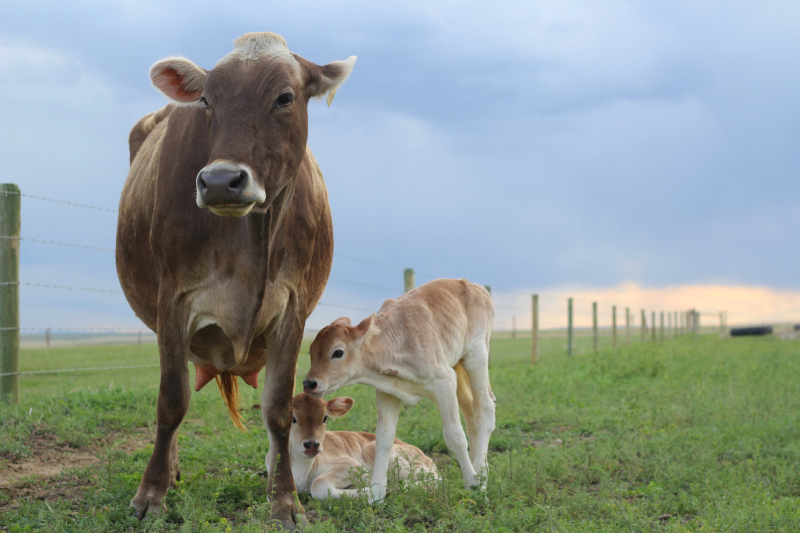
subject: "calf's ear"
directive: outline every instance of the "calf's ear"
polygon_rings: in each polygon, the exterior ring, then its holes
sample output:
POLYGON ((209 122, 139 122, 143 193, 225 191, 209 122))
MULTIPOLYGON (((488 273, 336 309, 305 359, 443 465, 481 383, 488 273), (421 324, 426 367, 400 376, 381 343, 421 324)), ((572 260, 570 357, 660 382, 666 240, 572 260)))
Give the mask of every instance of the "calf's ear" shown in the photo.
POLYGON ((347 60, 337 61, 321 66, 311 63, 305 60, 301 61, 306 73, 306 88, 307 94, 311 97, 320 97, 327 93, 327 103, 329 107, 338 88, 349 76, 356 61, 357 56, 350 56, 347 60))
POLYGON ((170 57, 157 62, 150 68, 150 77, 154 86, 165 95, 176 103, 181 104, 189 104, 199 101, 202 95, 207 72, 196 65, 188 59, 177 57, 170 57))
POLYGON ((329 416, 340 417, 350 411, 354 404, 354 399, 347 397, 338 397, 327 402, 327 408, 329 416))
POLYGON ((373 321, 375 315, 373 314, 366 318, 357 325, 355 329, 355 336, 357 339, 362 337, 366 335, 372 325, 373 321))

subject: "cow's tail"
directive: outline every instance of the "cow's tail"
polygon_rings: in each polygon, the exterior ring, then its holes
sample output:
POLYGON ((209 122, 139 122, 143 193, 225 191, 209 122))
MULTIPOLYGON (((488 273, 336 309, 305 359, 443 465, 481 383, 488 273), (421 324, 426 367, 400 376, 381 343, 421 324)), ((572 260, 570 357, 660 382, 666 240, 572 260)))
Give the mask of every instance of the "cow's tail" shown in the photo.
POLYGON ((215 376, 215 379, 230 414, 233 424, 241 430, 246 431, 239 408, 238 376, 234 375, 227 371, 225 371, 215 376))

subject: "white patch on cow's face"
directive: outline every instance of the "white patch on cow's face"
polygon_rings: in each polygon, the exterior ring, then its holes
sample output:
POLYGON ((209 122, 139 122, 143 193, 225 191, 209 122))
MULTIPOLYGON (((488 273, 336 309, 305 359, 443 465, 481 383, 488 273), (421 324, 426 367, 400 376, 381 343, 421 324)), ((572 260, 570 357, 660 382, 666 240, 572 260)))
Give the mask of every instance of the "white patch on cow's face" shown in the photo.
POLYGON ((217 65, 234 60, 255 60, 264 57, 272 57, 281 60, 289 65, 298 76, 300 75, 300 65, 289 50, 284 39, 279 35, 268 32, 261 33, 250 33, 243 35, 234 41, 235 49, 218 61, 217 65))

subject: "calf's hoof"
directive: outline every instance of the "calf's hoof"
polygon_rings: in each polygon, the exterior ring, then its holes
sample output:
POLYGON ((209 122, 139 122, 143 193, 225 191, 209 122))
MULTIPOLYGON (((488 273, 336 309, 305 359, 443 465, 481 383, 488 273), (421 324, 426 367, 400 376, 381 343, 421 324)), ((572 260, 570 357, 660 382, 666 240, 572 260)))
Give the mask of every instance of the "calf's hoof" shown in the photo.
POLYGON ((385 499, 386 495, 386 487, 384 486, 373 485, 370 489, 369 498, 370 503, 380 503, 385 499))

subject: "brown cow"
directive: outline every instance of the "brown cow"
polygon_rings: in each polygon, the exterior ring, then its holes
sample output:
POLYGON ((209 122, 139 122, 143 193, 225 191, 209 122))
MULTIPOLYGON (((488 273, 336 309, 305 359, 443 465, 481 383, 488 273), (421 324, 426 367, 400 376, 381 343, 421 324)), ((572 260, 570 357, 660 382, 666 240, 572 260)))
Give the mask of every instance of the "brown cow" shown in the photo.
POLYGON ((305 321, 316 305, 327 282, 333 255, 332 224, 326 188, 318 165, 306 145, 308 129, 307 102, 328 92, 328 103, 351 70, 356 58, 318 66, 290 52, 280 35, 256 32, 236 39, 234 50, 208 72, 184 58, 168 58, 154 64, 149 73, 154 85, 174 102, 165 108, 140 120, 130 134, 131 168, 121 197, 117 237, 117 270, 126 297, 138 317, 158 334, 161 370, 155 447, 131 506, 139 518, 160 508, 167 491, 179 477, 176 431, 188 409, 191 395, 188 361, 196 365, 195 391, 215 377, 224 393, 234 421, 238 422, 236 375, 255 387, 258 372, 266 366, 261 413, 271 441, 266 463, 271 466, 267 486, 273 517, 290 530, 298 517, 288 448, 296 367, 305 321))

